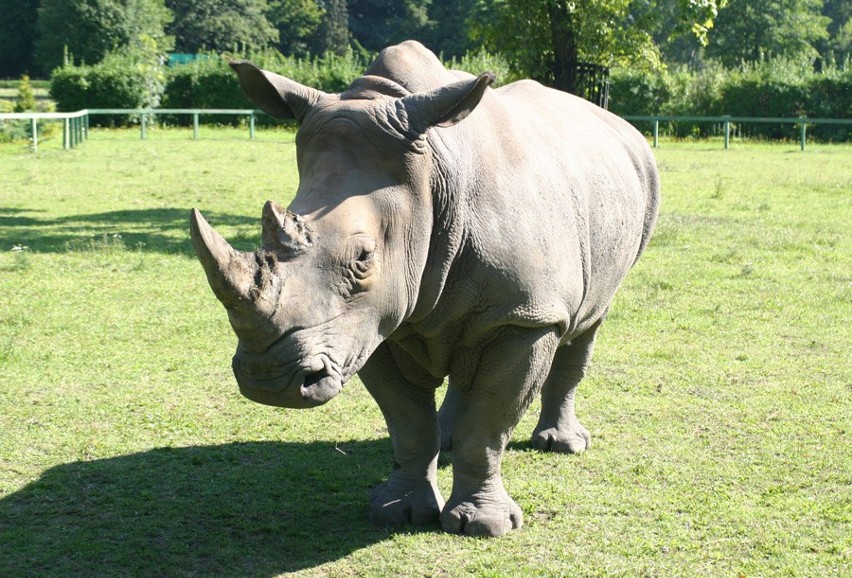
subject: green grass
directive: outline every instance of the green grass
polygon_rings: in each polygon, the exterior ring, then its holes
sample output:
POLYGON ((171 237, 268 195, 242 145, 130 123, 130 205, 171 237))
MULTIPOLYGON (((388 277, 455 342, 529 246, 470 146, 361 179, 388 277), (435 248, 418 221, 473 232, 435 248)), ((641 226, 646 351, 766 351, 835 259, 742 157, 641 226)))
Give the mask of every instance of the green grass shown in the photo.
MULTIPOLYGON (((300 576, 526 576, 822 576, 852 574, 852 361, 850 357, 852 306, 852 148, 845 146, 737 145, 725 152, 717 143, 665 143, 656 152, 663 176, 664 204, 655 239, 619 294, 599 339, 591 373, 581 387, 577 413, 593 435, 593 448, 580 457, 536 453, 527 444, 538 406, 518 425, 504 463, 505 484, 525 513, 525 528, 497 540, 459 538, 431 529, 386 530, 367 523, 368 493, 390 470, 390 448, 381 414, 357 379, 325 407, 302 411, 268 408, 240 398, 228 365, 236 341, 191 252, 186 230, 189 207, 199 206, 216 227, 243 249, 258 243, 260 210, 267 197, 287 203, 297 187, 292 134, 264 131, 252 142, 244 131, 203 129, 204 140, 191 141, 191 130, 157 130, 144 142, 135 131, 94 130, 89 141, 71 151, 0 146, 0 576, 272 576, 292 571, 300 576)), ((452 480, 448 460, 443 457, 439 483, 446 497, 452 480)))

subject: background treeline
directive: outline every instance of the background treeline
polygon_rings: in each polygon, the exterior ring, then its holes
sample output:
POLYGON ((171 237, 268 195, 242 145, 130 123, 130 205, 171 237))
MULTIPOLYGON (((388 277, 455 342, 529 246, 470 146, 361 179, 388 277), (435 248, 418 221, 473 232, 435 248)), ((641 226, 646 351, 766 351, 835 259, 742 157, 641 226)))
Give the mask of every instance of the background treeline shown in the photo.
MULTIPOLYGON (((0 0, 0 77, 52 78, 51 93, 61 110, 103 107, 247 107, 221 55, 248 56, 273 70, 328 91, 341 91, 382 47, 409 38, 418 39, 452 65, 475 72, 488 68, 498 71, 502 82, 525 76, 576 93, 580 63, 589 62, 611 68, 610 108, 622 114, 651 114, 852 117, 850 67, 852 60, 852 0, 491 0, 0 0), (177 66, 175 53, 202 55, 200 59, 177 66)), ((679 126, 677 132, 695 132, 695 127, 679 126)))

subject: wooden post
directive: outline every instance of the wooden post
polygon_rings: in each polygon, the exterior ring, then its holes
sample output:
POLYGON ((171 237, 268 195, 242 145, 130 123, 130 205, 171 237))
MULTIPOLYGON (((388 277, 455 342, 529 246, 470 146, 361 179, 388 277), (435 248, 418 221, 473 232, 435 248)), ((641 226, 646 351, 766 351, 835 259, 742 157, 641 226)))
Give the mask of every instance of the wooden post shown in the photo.
POLYGON ((254 141, 255 135, 255 114, 253 110, 250 114, 250 139, 254 141))
POLYGON ((801 115, 799 125, 800 123, 800 150, 803 151, 805 150, 806 140, 806 128, 805 117, 801 115))
POLYGON ((147 119, 146 115, 143 113, 141 116, 140 128, 141 132, 141 139, 144 140, 146 139, 147 119))
POLYGON ((659 119, 655 119, 654 121, 653 138, 653 147, 656 148, 658 147, 659 129, 659 119))
POLYGON ((33 147, 33 152, 37 152, 38 148, 37 122, 37 119, 33 118, 31 120, 31 128, 33 147))
POLYGON ((198 141, 199 135, 199 113, 194 111, 193 116, 193 139, 198 141))

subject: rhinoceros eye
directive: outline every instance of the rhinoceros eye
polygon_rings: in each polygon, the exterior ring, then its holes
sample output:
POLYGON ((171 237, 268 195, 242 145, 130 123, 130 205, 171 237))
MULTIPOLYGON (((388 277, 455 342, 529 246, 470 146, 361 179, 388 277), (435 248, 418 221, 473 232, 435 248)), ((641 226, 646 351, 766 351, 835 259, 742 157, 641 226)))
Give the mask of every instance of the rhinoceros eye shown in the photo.
POLYGON ((360 280, 366 278, 371 272, 374 264, 375 242, 370 240, 356 246, 353 254, 356 258, 351 262, 351 267, 355 277, 360 280))
POLYGON ((364 263, 372 259, 373 251, 366 249, 362 249, 359 255, 356 260, 356 261, 360 263, 364 263))

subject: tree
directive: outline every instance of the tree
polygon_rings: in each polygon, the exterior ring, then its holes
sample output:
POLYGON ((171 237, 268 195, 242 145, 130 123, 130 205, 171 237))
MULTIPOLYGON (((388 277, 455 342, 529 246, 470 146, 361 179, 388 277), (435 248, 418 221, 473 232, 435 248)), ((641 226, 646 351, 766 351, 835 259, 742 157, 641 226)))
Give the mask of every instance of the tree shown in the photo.
POLYGON ((16 77, 27 72, 36 74, 40 72, 34 62, 34 39, 36 35, 36 28, 38 5, 38 0, 0 0, 0 48, 0 77, 16 77))
POLYGON ((829 37, 818 44, 822 58, 826 61, 840 65, 852 65, 852 62, 847 62, 852 56, 852 0, 825 0, 823 14, 831 20, 827 26, 829 37))
POLYGON ((477 0, 432 0, 428 10, 428 28, 422 35, 421 39, 425 45, 435 52, 442 55, 446 58, 461 57, 476 46, 469 36, 468 18, 476 4, 477 0))
POLYGON ((279 32, 269 21, 266 15, 268 7, 266 0, 197 0, 190 2, 183 0, 167 0, 167 4, 174 14, 174 19, 168 30, 175 38, 175 49, 181 52, 196 53, 202 50, 221 51, 229 51, 250 48, 264 48, 279 41, 279 32))
MULTIPOLYGON (((489 50, 502 53, 507 56, 518 73, 530 76, 555 87, 571 92, 576 90, 578 64, 583 61, 608 66, 623 64, 654 68, 661 66, 660 56, 652 35, 657 21, 657 2, 652 0, 479 0, 473 32, 489 50)), ((719 0, 677 0, 677 20, 679 29, 687 29, 702 39, 713 23, 719 0)))
POLYGON ((270 0, 266 18, 278 29, 278 39, 277 48, 286 55, 303 56, 308 55, 311 41, 317 34, 325 13, 317 0, 270 0))
POLYGON ((347 0, 319 0, 323 13, 322 20, 318 29, 311 42, 311 51, 315 54, 324 54, 328 52, 336 54, 343 54, 349 47, 350 38, 348 9, 347 0))
POLYGON ((42 0, 38 13, 38 35, 36 43, 36 59, 46 73, 63 63, 64 55, 69 53, 80 62, 97 63, 110 51, 138 43, 142 37, 154 42, 160 50, 167 50, 172 46, 163 29, 172 17, 163 0, 42 0))
POLYGON ((729 0, 728 4, 719 12, 715 29, 711 35, 706 52, 708 56, 717 58, 729 67, 775 58, 816 58, 818 54, 815 44, 828 38, 827 26, 831 19, 821 14, 824 0, 729 0))
POLYGON ((390 45, 409 39, 423 36, 428 30, 430 24, 428 9, 431 0, 349 0, 349 27, 353 38, 365 48, 372 51, 378 51, 390 45))

